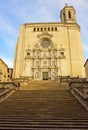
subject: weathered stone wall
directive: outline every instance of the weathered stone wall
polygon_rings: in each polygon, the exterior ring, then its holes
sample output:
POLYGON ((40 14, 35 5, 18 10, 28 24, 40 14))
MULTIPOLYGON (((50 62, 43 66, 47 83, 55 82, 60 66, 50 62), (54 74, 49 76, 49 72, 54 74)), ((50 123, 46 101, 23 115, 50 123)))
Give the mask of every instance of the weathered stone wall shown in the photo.
MULTIPOLYGON (((49 73, 49 77, 50 77, 53 79, 52 73, 53 74, 57 72, 56 76, 65 76, 78 77, 78 76, 81 78, 85 77, 85 73, 83 64, 84 64, 83 52, 82 47, 82 43, 80 33, 80 28, 76 21, 75 16, 74 19, 75 19, 73 23, 72 20, 73 16, 72 14, 72 18, 68 18, 68 15, 66 15, 66 17, 67 21, 62 22, 48 23, 28 23, 24 25, 21 26, 19 36, 17 45, 16 50, 14 65, 14 78, 19 78, 23 76, 25 76, 34 77, 37 72, 41 73, 40 74, 40 78, 38 79, 42 79, 42 77, 43 71, 49 73), (50 40, 52 43, 49 47, 45 48, 41 46, 41 42, 46 38, 50 40), (45 59, 47 62, 48 63, 46 68, 43 68, 44 60, 43 61, 44 58, 43 53, 45 52, 46 57, 45 59), (51 55, 53 49, 53 51, 56 50, 57 52, 56 57, 52 57, 51 55), (34 52, 35 54, 38 50, 40 54, 40 58, 36 58, 34 52), (39 68, 33 65, 39 60, 40 63, 39 68), (56 68, 52 66, 52 62, 56 59, 56 68), (30 56, 28 57, 26 57, 26 56, 28 52, 30 56), (64 52, 64 56, 59 55, 64 52), (37 50, 36 51, 36 52, 33 51, 37 50), (49 52, 50 54, 50 55, 48 54, 49 52)), ((71 7, 67 8, 68 7, 64 8, 68 13, 68 9, 70 9, 70 11, 75 10, 71 7)))

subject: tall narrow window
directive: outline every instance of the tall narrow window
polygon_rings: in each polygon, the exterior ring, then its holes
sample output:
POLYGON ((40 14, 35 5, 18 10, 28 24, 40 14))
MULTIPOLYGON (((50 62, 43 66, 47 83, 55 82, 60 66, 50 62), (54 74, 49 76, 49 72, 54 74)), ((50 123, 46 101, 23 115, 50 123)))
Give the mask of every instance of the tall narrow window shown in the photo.
POLYGON ((57 27, 55 27, 55 31, 57 31, 57 27))
POLYGON ((48 26, 48 31, 50 31, 50 28, 48 26))
POLYGON ((41 28, 41 31, 43 31, 43 28, 41 28))
POLYGON ((51 29, 53 32, 53 27, 51 29))
POLYGON ((36 31, 36 28, 34 28, 34 31, 36 31))
POLYGON ((46 27, 45 26, 44 31, 46 31, 46 27))
POLYGON ((37 31, 39 31, 39 28, 37 28, 37 31))
POLYGON ((66 21, 65 17, 65 13, 63 13, 63 21, 65 22, 66 21))
POLYGON ((71 13, 72 12, 68 11, 68 17, 71 18, 71 13))

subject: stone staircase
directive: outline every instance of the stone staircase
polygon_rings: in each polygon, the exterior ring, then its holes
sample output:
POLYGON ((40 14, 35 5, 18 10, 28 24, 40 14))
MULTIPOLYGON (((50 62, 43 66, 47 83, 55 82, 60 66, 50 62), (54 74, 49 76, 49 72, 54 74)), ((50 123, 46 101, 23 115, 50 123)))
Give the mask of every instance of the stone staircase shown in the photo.
POLYGON ((29 81, 31 82, 24 84, 26 83, 21 83, 21 88, 19 89, 24 90, 68 90, 69 89, 68 84, 63 84, 65 85, 60 84, 59 81, 52 80, 54 81, 48 80, 49 81, 45 80, 41 81, 40 79, 39 81, 37 80, 35 81, 29 81))
MULTIPOLYGON (((29 129, 34 130, 75 130, 73 129, 80 130, 88 130, 88 113, 84 107, 80 104, 70 92, 68 89, 60 89, 54 90, 53 85, 52 85, 52 89, 44 89, 38 90, 38 88, 34 90, 26 90, 22 89, 22 90, 16 92, 6 100, 0 104, 0 130, 2 129, 4 130, 8 129, 8 130, 12 129, 16 130, 20 130, 24 129, 25 130, 29 129)), ((50 84, 54 84, 52 81, 52 83, 46 82, 49 84, 48 87, 50 84)), ((39 84, 38 82, 37 86, 39 84)), ((61 86, 58 87, 61 88, 61 86)))

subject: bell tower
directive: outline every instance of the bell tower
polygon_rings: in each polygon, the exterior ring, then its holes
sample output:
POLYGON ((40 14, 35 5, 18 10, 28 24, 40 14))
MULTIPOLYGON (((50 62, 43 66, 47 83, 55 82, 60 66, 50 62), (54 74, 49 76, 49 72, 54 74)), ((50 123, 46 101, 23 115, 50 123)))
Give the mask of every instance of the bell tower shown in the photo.
POLYGON ((76 12, 74 8, 72 7, 74 6, 69 6, 66 4, 64 8, 60 11, 60 14, 61 22, 66 23, 76 23, 76 12))

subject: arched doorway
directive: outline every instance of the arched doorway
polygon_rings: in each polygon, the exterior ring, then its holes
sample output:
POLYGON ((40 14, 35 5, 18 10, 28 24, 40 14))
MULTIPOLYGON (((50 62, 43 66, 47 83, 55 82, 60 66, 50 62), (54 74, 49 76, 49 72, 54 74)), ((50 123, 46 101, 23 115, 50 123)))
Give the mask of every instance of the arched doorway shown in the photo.
POLYGON ((42 72, 42 79, 44 80, 48 80, 48 72, 42 72))

